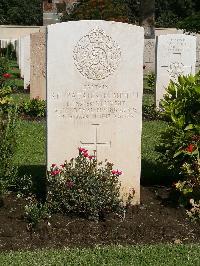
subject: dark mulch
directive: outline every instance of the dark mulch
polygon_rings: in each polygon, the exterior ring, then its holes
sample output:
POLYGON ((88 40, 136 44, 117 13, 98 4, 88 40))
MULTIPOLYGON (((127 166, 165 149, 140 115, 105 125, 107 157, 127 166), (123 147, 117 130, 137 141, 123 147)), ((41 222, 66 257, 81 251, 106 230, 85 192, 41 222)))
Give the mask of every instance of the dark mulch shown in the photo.
POLYGON ((24 199, 18 199, 12 194, 8 196, 4 199, 4 206, 0 208, 0 251, 26 249, 31 249, 49 247, 55 248, 64 247, 89 247, 97 244, 101 245, 116 244, 126 245, 129 244, 144 244, 167 243, 200 243, 200 226, 189 221, 185 214, 184 209, 173 206, 168 198, 170 190, 166 188, 147 188, 141 187, 141 205, 131 208, 126 215, 126 217, 123 221, 116 217, 109 217, 104 221, 96 222, 74 217, 68 217, 61 215, 53 215, 49 221, 50 225, 45 222, 38 227, 35 232, 28 231, 26 222, 23 219, 23 210, 25 202, 24 199))

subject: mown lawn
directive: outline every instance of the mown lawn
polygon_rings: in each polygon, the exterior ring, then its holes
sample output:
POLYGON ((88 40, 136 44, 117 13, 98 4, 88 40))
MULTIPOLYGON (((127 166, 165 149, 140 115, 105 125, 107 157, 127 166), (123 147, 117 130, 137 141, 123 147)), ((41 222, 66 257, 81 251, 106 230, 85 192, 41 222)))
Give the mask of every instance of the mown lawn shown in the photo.
POLYGON ((200 258, 199 254, 200 250, 200 246, 196 245, 157 245, 153 246, 133 246, 123 247, 119 246, 101 247, 97 247, 89 249, 42 250, 31 252, 24 251, 20 252, 10 252, 6 254, 0 253, 0 264, 3 266, 34 266, 39 265, 43 266, 56 265, 54 266, 63 265, 69 266, 72 265, 91 265, 100 266, 107 265, 118 266, 116 265, 127 266, 131 265, 138 266, 162 266, 166 265, 175 266, 196 266, 200 265, 200 258))

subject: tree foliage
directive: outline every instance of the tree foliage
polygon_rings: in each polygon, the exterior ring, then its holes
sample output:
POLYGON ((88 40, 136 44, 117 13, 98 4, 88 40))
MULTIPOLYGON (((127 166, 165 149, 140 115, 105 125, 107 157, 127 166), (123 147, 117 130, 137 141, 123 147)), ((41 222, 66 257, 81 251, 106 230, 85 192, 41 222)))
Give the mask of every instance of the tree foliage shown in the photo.
POLYGON ((43 21, 42 0, 0 0, 0 24, 9 25, 9 24, 14 25, 42 25, 43 21))
POLYGON ((186 18, 182 21, 181 21, 177 24, 178 28, 183 29, 187 32, 189 32, 200 33, 200 11, 198 14, 190 16, 186 18))
POLYGON ((106 20, 110 20, 122 22, 133 23, 137 23, 139 19, 139 5, 137 0, 81 0, 75 7, 73 11, 69 14, 66 12, 63 14, 62 21, 77 20, 92 20, 90 19, 97 20, 101 19, 106 20))
POLYGON ((171 0, 166 1, 162 0, 156 0, 156 25, 159 27, 177 27, 180 21, 184 21, 188 17, 196 15, 200 10, 200 1, 198 0, 175 0, 177 1, 171 0))

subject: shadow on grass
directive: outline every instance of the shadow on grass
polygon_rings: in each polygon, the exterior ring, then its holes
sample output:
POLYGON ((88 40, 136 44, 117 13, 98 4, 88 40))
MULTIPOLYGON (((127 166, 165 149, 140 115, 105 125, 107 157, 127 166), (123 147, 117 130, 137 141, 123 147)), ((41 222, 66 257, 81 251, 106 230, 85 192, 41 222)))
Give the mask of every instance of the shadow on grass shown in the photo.
POLYGON ((144 186, 150 186, 154 185, 163 186, 171 186, 172 184, 176 179, 177 174, 167 169, 167 167, 161 163, 157 162, 158 161, 152 162, 154 161, 148 161, 144 159, 142 159, 141 176, 141 184, 144 186))
POLYGON ((23 165, 18 168, 18 172, 19 176, 29 175, 31 176, 33 181, 33 185, 34 191, 38 199, 45 200, 46 196, 46 165, 23 165))

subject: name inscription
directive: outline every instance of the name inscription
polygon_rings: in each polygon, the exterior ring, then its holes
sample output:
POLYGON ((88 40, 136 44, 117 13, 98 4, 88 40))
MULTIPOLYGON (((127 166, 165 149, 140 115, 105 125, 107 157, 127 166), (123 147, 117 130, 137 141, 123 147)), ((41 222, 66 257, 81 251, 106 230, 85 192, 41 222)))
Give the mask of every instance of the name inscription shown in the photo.
POLYGON ((135 117, 136 110, 133 106, 134 101, 136 101, 138 97, 138 93, 122 92, 117 92, 99 91, 93 92, 84 90, 80 91, 69 91, 65 90, 60 92, 55 93, 55 92, 50 95, 50 99, 54 102, 55 107, 53 112, 60 119, 97 119, 120 118, 131 118, 135 117))
POLYGON ((170 39, 168 46, 168 52, 181 53, 182 53, 184 49, 189 49, 190 47, 189 48, 189 43, 187 42, 185 38, 181 38, 177 39, 171 38, 173 39, 170 39))

